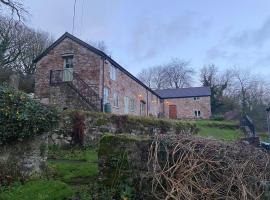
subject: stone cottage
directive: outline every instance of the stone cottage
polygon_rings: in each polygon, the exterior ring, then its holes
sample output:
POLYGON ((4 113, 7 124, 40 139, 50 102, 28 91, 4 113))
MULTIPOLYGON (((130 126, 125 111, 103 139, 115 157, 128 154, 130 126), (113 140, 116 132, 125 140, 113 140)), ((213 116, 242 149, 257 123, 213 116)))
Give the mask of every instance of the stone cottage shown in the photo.
POLYGON ((211 114, 210 98, 211 94, 210 89, 206 87, 159 90, 154 91, 149 88, 110 57, 103 52, 86 43, 69 33, 65 33, 36 59, 37 69, 35 75, 35 96, 40 99, 44 103, 57 105, 63 108, 84 109, 96 111, 104 111, 108 108, 111 108, 111 112, 117 114, 125 114, 145 116, 159 116, 164 115, 170 118, 209 118, 211 114))

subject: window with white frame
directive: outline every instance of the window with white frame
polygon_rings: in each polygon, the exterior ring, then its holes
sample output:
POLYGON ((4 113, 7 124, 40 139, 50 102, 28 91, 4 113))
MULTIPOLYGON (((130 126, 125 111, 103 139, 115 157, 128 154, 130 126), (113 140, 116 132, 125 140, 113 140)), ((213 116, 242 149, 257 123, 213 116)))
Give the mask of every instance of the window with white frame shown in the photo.
POLYGON ((201 115, 201 111, 199 110, 195 110, 194 113, 195 117, 200 117, 201 115))
POLYGON ((111 64, 110 67, 110 76, 111 80, 116 80, 116 78, 117 74, 116 76, 117 71, 115 67, 111 64))
POLYGON ((115 107, 119 107, 119 95, 117 91, 116 90, 113 94, 113 106, 115 107))
POLYGON ((109 88, 105 87, 104 88, 104 97, 103 102, 104 104, 109 103, 109 88))
POLYGON ((134 98, 130 98, 129 101, 130 101, 129 106, 130 104, 130 111, 135 111, 136 107, 136 103, 134 98))
POLYGON ((195 102, 196 101, 200 99, 200 97, 194 97, 195 102))

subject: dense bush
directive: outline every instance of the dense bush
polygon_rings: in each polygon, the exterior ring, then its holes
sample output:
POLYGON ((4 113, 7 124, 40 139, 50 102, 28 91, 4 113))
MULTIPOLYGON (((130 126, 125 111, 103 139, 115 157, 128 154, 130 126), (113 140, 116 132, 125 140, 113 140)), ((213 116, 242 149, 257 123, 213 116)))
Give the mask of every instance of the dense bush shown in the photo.
POLYGON ((57 125, 59 118, 59 113, 56 108, 54 108, 40 104, 38 101, 32 99, 25 94, 14 90, 5 86, 0 86, 0 144, 1 144, 16 140, 21 140, 37 135, 41 134, 48 131, 57 125))

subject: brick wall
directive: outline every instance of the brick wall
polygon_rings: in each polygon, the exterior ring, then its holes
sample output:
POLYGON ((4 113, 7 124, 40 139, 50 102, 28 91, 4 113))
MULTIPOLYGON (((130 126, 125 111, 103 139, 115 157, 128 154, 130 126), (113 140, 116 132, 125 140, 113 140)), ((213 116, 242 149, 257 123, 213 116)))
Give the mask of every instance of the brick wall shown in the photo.
POLYGON ((164 105, 165 115, 168 116, 169 116, 169 105, 176 105, 177 111, 177 118, 195 118, 195 113, 194 115, 195 110, 199 110, 201 113, 201 118, 205 119, 210 118, 211 114, 211 107, 210 102, 210 98, 209 96, 207 97, 201 97, 197 100, 193 100, 195 99, 193 97, 189 98, 182 98, 168 99, 164 100, 164 105))

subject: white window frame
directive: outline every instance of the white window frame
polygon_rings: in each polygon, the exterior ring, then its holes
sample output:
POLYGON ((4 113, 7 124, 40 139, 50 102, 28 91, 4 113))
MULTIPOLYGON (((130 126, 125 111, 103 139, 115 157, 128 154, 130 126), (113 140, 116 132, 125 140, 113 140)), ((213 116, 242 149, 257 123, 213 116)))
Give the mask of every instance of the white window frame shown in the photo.
POLYGON ((130 97, 126 96, 124 98, 124 114, 128 114, 129 112, 129 105, 130 101, 129 103, 129 98, 130 97))
POLYGON ((119 108, 119 93, 116 91, 114 91, 113 96, 113 107, 119 108))
POLYGON ((110 79, 115 81, 117 77, 116 73, 117 73, 116 69, 111 63, 110 68, 110 79))
POLYGON ((201 98, 199 97, 195 97, 193 98, 195 102, 196 101, 197 101, 201 98))
POLYGON ((201 111, 199 110, 195 110, 194 113, 195 117, 199 118, 200 116, 201 118, 201 111))
POLYGON ((135 98, 129 98, 129 101, 130 111, 133 112, 136 110, 136 102, 135 98))
POLYGON ((104 91, 103 102, 104 106, 106 103, 109 103, 109 88, 108 87, 104 87, 104 91))

